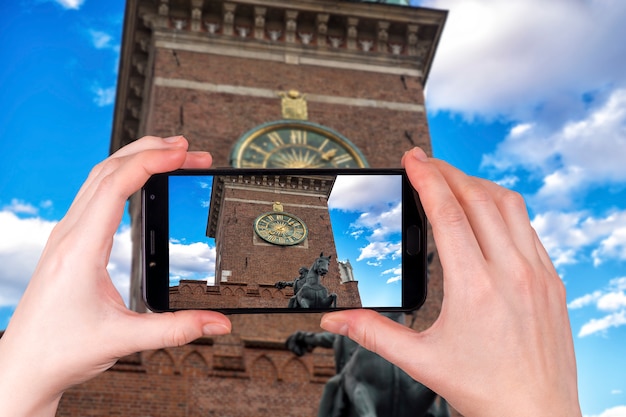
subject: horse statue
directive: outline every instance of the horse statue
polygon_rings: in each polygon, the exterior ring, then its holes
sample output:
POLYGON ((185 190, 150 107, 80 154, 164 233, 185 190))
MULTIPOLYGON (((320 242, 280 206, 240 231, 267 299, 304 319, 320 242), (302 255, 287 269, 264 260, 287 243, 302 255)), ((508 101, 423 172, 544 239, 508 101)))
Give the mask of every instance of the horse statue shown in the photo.
POLYGON ((315 260, 303 279, 304 283, 298 283, 299 287, 298 291, 294 294, 295 302, 289 304, 293 308, 299 308, 316 309, 332 307, 336 307, 337 301, 337 295, 334 293, 329 294, 328 289, 321 284, 321 277, 328 273, 331 256, 324 256, 322 251, 319 257, 315 260))
POLYGON ((289 299, 288 308, 295 308, 296 304, 296 298, 295 296, 305 282, 305 278, 309 270, 307 267, 303 266, 299 268, 299 276, 292 281, 279 281, 274 284, 275 287, 279 289, 283 289, 287 287, 293 287, 294 296, 289 299))
MULTIPOLYGON (((318 417, 449 417, 450 413, 446 402, 431 390, 413 379, 401 369, 374 353, 360 346, 345 336, 341 336, 326 332, 317 333, 297 331, 288 338, 286 344, 289 350, 299 356, 311 351, 317 346, 334 349, 335 357, 336 375, 330 378, 325 385, 318 411, 318 417)), ((382 313, 395 321, 404 323, 404 313, 382 313)))

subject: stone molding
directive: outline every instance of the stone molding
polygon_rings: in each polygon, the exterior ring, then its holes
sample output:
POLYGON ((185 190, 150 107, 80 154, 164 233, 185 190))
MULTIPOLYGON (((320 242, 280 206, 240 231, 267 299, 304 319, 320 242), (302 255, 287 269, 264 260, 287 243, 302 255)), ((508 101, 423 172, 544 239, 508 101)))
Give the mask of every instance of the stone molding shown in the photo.
MULTIPOLYGON (((208 83, 182 79, 155 77, 154 85, 162 87, 188 89, 226 94, 274 99, 278 96, 275 90, 268 89, 208 83)), ((329 104, 362 107, 370 107, 397 111, 420 112, 424 113, 425 109, 423 105, 410 103, 406 103, 367 99, 311 94, 307 94, 307 101, 329 104)))

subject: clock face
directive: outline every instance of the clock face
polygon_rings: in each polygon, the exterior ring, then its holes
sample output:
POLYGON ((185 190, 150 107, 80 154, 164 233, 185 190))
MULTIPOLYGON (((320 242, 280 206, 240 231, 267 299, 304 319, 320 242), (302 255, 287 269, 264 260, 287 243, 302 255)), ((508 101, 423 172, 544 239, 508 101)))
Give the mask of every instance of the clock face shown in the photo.
POLYGON ((293 245, 303 242, 306 238, 308 232, 305 223, 295 216, 284 212, 269 212, 257 217, 254 223, 254 229, 258 236, 269 243, 286 246, 293 245))
POLYGON ((368 167, 366 160, 355 146, 346 139, 334 131, 312 123, 301 121, 280 121, 267 124, 244 135, 232 153, 232 166, 239 168, 337 168, 368 167))

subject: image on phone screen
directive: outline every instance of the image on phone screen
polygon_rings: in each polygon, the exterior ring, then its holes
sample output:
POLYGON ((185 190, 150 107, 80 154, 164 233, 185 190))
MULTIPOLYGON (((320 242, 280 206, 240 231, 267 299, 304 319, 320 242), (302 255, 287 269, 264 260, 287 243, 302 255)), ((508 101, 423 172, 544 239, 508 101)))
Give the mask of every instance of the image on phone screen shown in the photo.
POLYGON ((402 275, 403 175, 254 175, 233 173, 216 175, 170 175, 167 180, 168 198, 168 275, 170 308, 207 308, 228 309, 251 308, 311 308, 402 307, 402 275))

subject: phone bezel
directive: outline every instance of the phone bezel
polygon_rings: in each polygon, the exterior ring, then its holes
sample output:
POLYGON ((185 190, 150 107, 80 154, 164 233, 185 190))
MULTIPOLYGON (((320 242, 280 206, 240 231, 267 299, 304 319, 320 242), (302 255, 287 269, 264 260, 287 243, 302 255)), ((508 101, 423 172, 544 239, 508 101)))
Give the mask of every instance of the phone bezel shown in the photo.
MULTIPOLYGON (((151 311, 160 312, 182 310, 169 307, 169 199, 168 176, 206 176, 233 175, 308 175, 402 175, 402 307, 363 307, 378 311, 412 311, 421 307, 426 299, 427 291, 427 221, 418 195, 410 184, 403 168, 380 169, 374 168, 314 169, 260 169, 234 168, 219 169, 215 168, 204 170, 179 170, 167 173, 153 175, 146 183, 141 191, 142 217, 141 246, 142 289, 144 302, 151 311)), ((293 309, 286 308, 205 308, 226 314, 265 313, 313 313, 348 309, 344 307, 321 309, 293 309)))

